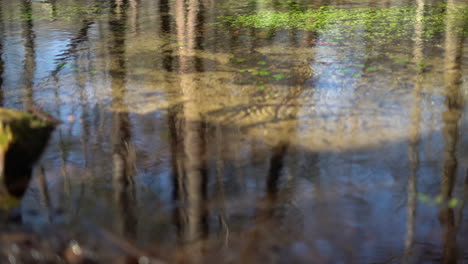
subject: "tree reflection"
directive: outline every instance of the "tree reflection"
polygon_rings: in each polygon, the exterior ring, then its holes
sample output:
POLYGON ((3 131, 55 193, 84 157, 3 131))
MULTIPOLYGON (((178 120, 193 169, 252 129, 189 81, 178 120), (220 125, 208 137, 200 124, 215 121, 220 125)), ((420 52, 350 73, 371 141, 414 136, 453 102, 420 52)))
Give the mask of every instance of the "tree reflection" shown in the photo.
POLYGON ((206 237, 208 228, 206 220, 208 213, 205 208, 205 204, 207 197, 207 165, 204 159, 206 152, 206 144, 204 124, 201 122, 195 125, 190 125, 188 120, 175 117, 175 111, 169 117, 171 149, 172 153, 171 161, 173 185, 173 198, 176 204, 174 221, 178 229, 179 238, 181 243, 194 242, 199 239, 206 237), (190 130, 195 128, 200 129, 195 133, 190 134, 190 130), (193 143, 188 143, 189 139, 193 143), (196 139, 194 136, 200 136, 196 139))
MULTIPOLYGON (((412 95, 413 99, 412 108, 410 115, 411 124, 409 130, 409 149, 408 153, 410 165, 410 174, 408 180, 407 193, 407 213, 405 245, 405 263, 413 263, 414 259, 413 253, 413 249, 415 237, 415 228, 417 199, 417 176, 420 165, 419 151, 420 137, 420 130, 422 101, 421 94, 423 77, 420 71, 415 77, 414 81, 415 85, 412 95)), ((424 47, 423 35, 424 4, 424 0, 418 0, 416 14, 415 37, 413 53, 413 59, 416 65, 425 59, 423 53, 424 47)))
POLYGON ((134 237, 136 234, 136 225, 137 223, 134 211, 135 205, 135 198, 132 171, 134 164, 134 156, 131 138, 129 114, 128 115, 125 102, 126 84, 126 73, 127 75, 125 52, 126 14, 128 3, 127 1, 117 1, 113 2, 113 16, 109 22, 111 34, 110 52, 111 68, 110 70, 112 101, 111 105, 113 110, 112 115, 112 129, 111 133, 112 149, 113 178, 115 191, 115 200, 117 205, 120 218, 120 225, 119 229, 126 237, 134 237))
MULTIPOLYGON (((207 224, 206 220, 208 213, 204 204, 207 198, 207 165, 205 159, 207 142, 205 138, 206 128, 205 124, 198 108, 197 93, 198 84, 193 73, 197 67, 201 67, 200 62, 198 66, 194 57, 196 44, 196 26, 200 3, 196 0, 176 0, 174 7, 177 37, 178 42, 180 46, 178 52, 178 84, 180 88, 180 92, 185 102, 182 106, 174 108, 175 112, 170 112, 169 119, 169 124, 171 140, 172 162, 172 170, 174 189, 174 198, 178 204, 175 214, 175 221, 178 228, 179 239, 181 243, 194 242, 206 236, 207 230, 207 224)), ((193 258, 193 262, 197 262, 201 256, 201 248, 193 247, 187 253, 193 258)), ((162 31, 170 29, 164 27, 162 31)))
POLYGON ((271 202, 274 206, 274 203, 277 199, 279 180, 282 170, 284 166, 284 160, 289 144, 288 142, 282 141, 272 148, 272 152, 270 160, 270 165, 267 177, 266 186, 266 194, 267 200, 271 202))
POLYGON ((22 0, 21 11, 22 15, 26 18, 22 24, 23 35, 24 43, 24 54, 23 73, 23 77, 24 81, 23 84, 24 94, 23 103, 23 107, 26 108, 32 107, 34 103, 33 96, 33 90, 35 67, 35 36, 33 28, 32 9, 32 1, 26 0, 22 0))
POLYGON ((170 18, 171 18, 170 13, 170 5, 169 0, 160 0, 159 3, 159 13, 160 17, 161 29, 162 33, 167 34, 171 33, 171 29, 170 18))
POLYGON ((57 0, 50 0, 51 8, 52 13, 51 11, 51 13, 52 19, 56 19, 57 15, 57 0))
POLYGON ((52 213, 51 206, 51 202, 47 180, 44 168, 42 167, 41 166, 38 176, 38 188, 41 195, 41 203, 44 208, 47 215, 47 222, 51 222, 52 218, 51 213, 52 213))
POLYGON ((79 56, 78 52, 81 46, 89 40, 88 33, 89 35, 89 30, 94 23, 94 22, 87 19, 82 20, 82 25, 79 30, 75 37, 71 39, 69 44, 67 45, 67 49, 61 52, 57 57, 55 61, 56 66, 54 70, 50 73, 55 79, 59 73, 63 68, 63 66, 68 60, 73 59, 77 60, 79 56))
POLYGON ((442 114, 443 128, 443 135, 445 144, 443 154, 443 166, 442 177, 440 185, 440 190, 444 203, 441 207, 439 212, 439 216, 441 223, 445 230, 442 237, 443 247, 443 255, 442 263, 456 263, 458 258, 457 253, 456 230, 454 210, 445 204, 452 198, 454 185, 456 181, 456 174, 458 163, 456 152, 459 139, 459 131, 458 127, 462 112, 463 104, 460 88, 461 80, 461 68, 462 46, 463 40, 457 29, 463 27, 463 21, 456 17, 456 0, 447 0, 447 7, 446 26, 445 49, 445 67, 444 71, 445 91, 445 99, 446 111, 442 114))
POLYGON ((129 23, 132 35, 136 35, 138 33, 138 29, 139 25, 138 26, 139 10, 139 0, 130 0, 130 5, 131 9, 129 23))
MULTIPOLYGON (((159 4, 160 26, 161 32, 166 35, 167 34, 172 34, 171 27, 170 4, 168 0, 159 0, 159 4)), ((163 65, 164 70, 168 72, 172 72, 173 70, 173 59, 172 55, 173 51, 170 49, 166 50, 164 50, 164 54, 162 63, 163 65)))
MULTIPOLYGON (((298 114, 302 106, 300 101, 300 97, 305 89, 307 79, 303 78, 292 79, 287 95, 286 93, 273 111, 274 116, 273 121, 284 119, 282 126, 276 130, 277 136, 277 141, 271 148, 268 171, 265 180, 265 191, 264 195, 257 205, 257 213, 255 219, 255 226, 254 233, 246 244, 242 262, 251 263, 258 261, 258 256, 266 258, 267 262, 271 262, 276 258, 275 254, 260 251, 269 245, 280 245, 289 239, 291 234, 278 233, 285 236, 280 238, 276 238, 278 230, 281 230, 287 204, 292 204, 287 200, 294 196, 295 189, 298 174, 289 175, 289 179, 285 178, 287 177, 286 169, 291 169, 292 164, 287 164, 287 157, 294 155, 294 149, 290 142, 295 142, 296 131, 299 121, 298 114), (285 180, 290 180, 287 184, 285 180)), ((305 155, 305 163, 315 166, 316 157, 313 153, 312 155, 305 155)), ((298 35, 290 34, 289 43, 292 47, 298 44, 298 35)), ((305 40, 310 37, 306 34, 302 36, 305 40)), ((291 227, 292 230, 298 227, 291 227)))
MULTIPOLYGON (((0 39, 0 107, 4 105, 3 92, 3 76, 4 70, 3 51, 3 39, 4 38, 0 39)), ((3 14, 2 2, 0 2, 0 36, 2 36, 4 35, 3 14)))

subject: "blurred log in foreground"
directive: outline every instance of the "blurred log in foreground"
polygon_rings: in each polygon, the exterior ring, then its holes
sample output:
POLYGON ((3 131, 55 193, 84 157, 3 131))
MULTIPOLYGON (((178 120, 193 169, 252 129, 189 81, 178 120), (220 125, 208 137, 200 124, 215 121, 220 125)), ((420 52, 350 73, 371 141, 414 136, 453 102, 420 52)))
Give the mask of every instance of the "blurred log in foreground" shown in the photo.
POLYGON ((58 122, 52 118, 35 110, 24 112, 4 108, 0 108, 0 209, 8 209, 15 206, 23 195, 27 188, 32 174, 32 169, 34 164, 38 160, 46 145, 51 133, 58 122))

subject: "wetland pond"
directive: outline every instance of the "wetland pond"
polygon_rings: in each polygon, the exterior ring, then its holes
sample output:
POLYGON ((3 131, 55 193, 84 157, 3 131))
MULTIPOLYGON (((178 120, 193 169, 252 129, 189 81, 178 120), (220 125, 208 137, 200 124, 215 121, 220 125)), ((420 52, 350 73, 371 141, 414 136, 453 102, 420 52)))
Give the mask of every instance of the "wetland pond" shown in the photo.
POLYGON ((463 0, 284 0, 28 0, 1 0, 0 5, 0 104, 11 109, 38 108, 62 121, 52 135, 47 148, 35 169, 33 178, 19 206, 22 223, 3 226, 0 231, 1 263, 258 263, 468 263, 468 135, 468 110, 464 100, 468 98, 468 3, 463 0), (36 236, 26 244, 17 234, 36 236), (60 244, 61 237, 68 237, 69 248, 60 244), (116 260, 113 252, 118 251, 123 258, 116 260))

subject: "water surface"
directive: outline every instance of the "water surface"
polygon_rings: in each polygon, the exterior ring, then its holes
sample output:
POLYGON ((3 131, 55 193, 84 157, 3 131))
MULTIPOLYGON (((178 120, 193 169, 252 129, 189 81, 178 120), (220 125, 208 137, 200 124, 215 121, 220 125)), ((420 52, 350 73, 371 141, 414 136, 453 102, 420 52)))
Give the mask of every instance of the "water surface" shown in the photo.
POLYGON ((20 109, 31 107, 39 108, 64 121, 56 131, 38 167, 35 177, 21 206, 25 224, 39 229, 46 225, 57 224, 77 229, 96 226, 146 248, 159 247, 180 252, 179 263, 466 263, 468 230, 465 203, 467 196, 468 141, 464 132, 468 127, 465 104, 468 94, 468 45, 466 4, 456 0, 380 1, 363 0, 283 2, 279 1, 131 0, 101 1, 68 0, 43 2, 7 0, 0 2, 0 84, 2 106, 20 109), (394 28, 404 28, 400 35, 381 31, 393 28, 360 20, 352 29, 342 20, 317 30, 291 26, 272 26, 273 20, 259 27, 252 24, 234 25, 229 22, 241 16, 282 12, 316 10, 322 6, 352 11, 385 12, 402 8, 409 12, 408 21, 392 21, 394 28), (430 20, 436 9, 439 21, 430 20))

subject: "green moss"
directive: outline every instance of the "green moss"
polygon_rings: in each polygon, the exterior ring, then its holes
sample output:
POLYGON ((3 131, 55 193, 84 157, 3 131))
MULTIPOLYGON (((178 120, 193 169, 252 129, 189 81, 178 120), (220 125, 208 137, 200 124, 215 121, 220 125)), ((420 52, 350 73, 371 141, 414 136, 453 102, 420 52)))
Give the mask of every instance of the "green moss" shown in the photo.
POLYGON ((21 156, 26 161, 32 161, 36 159, 37 153, 41 152, 44 145, 44 142, 54 128, 55 124, 41 118, 39 118, 32 114, 27 112, 22 112, 10 109, 0 108, 0 124, 1 128, 0 133, 0 151, 3 155, 8 152, 9 154, 14 149, 15 152, 22 153, 21 156))
POLYGON ((50 135, 55 127, 56 123, 54 119, 36 111, 31 112, 25 112, 4 108, 0 108, 0 199, 0 204, 6 194, 16 197, 21 197, 26 189, 32 172, 32 168, 44 149, 50 135))
POLYGON ((3 151, 7 149, 11 142, 13 138, 12 133, 10 127, 4 125, 0 123, 0 151, 3 151))
POLYGON ((11 109, 0 108, 0 122, 5 126, 11 126, 16 129, 20 127, 26 126, 33 129, 41 128, 49 125, 48 121, 37 117, 31 113, 27 112, 19 111, 11 109))

